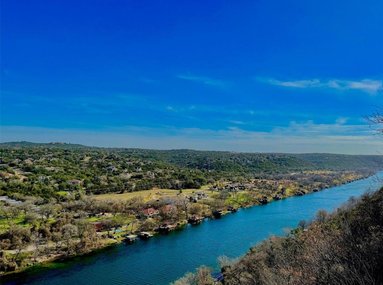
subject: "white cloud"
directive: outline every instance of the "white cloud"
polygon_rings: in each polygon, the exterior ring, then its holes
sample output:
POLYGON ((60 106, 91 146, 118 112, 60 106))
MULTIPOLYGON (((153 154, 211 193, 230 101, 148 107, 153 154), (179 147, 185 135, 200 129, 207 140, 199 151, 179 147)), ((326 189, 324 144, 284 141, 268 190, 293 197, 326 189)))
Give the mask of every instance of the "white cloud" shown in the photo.
POLYGON ((311 121, 302 123, 292 122, 287 127, 278 127, 269 132, 244 130, 236 127, 220 130, 193 128, 165 128, 159 129, 130 126, 100 131, 57 129, 9 126, 2 126, 0 130, 1 141, 18 141, 23 140, 39 142, 48 142, 57 141, 99 146, 120 147, 131 147, 161 149, 173 149, 184 148, 206 150, 218 150, 252 152, 281 152, 294 153, 317 152, 355 154, 378 154, 383 148, 383 136, 373 135, 374 131, 367 125, 346 125, 341 122, 337 122, 333 124, 317 124, 311 121))
POLYGON ((338 124, 342 125, 346 123, 347 123, 348 119, 348 118, 343 117, 339 117, 336 121, 336 124, 338 124))
POLYGON ((266 81, 270 84, 286 87, 301 88, 319 87, 322 85, 320 81, 317 79, 307 80, 287 81, 282 81, 274 79, 270 79, 266 81))
POLYGON ((227 120, 228 123, 236 125, 246 125, 246 122, 238 120, 227 120))
POLYGON ((383 90, 383 81, 381 80, 366 79, 358 80, 343 80, 339 79, 323 80, 315 79, 303 80, 283 81, 271 78, 257 78, 259 81, 278 86, 294 88, 323 88, 341 90, 354 90, 363 92, 371 94, 375 94, 383 90))
POLYGON ((227 86, 227 82, 220 80, 207 77, 199 76, 188 75, 184 75, 180 74, 180 75, 175 76, 180 79, 185 80, 197 82, 207 85, 220 88, 223 88, 227 86))
POLYGON ((344 85, 340 88, 360 90, 371 93, 375 93, 383 89, 383 84, 381 80, 374 80, 364 79, 366 80, 356 81, 342 81, 339 83, 344 85))
POLYGON ((175 111, 174 107, 170 106, 166 106, 166 110, 169 111, 175 111))

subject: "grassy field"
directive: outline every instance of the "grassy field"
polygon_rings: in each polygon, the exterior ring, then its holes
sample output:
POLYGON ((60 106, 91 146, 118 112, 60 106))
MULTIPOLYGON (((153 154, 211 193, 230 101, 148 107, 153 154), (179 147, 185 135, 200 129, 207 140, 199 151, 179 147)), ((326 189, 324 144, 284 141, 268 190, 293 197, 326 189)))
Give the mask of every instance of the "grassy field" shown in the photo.
POLYGON ((24 224, 25 216, 24 214, 20 214, 19 216, 14 218, 9 221, 7 219, 3 218, 0 219, 0 234, 5 232, 9 229, 9 225, 12 224, 21 225, 25 226, 24 224))
MULTIPOLYGON (((150 190, 138 191, 134 192, 122 193, 123 194, 112 193, 96 195, 92 196, 95 200, 117 200, 122 201, 131 199, 135 197, 141 197, 146 202, 151 200, 155 200, 161 198, 173 198, 180 194, 180 190, 168 189, 154 189, 150 190)), ((187 195, 191 195, 194 193, 202 191, 209 191, 209 186, 204 186, 199 189, 183 189, 181 194, 187 195)))

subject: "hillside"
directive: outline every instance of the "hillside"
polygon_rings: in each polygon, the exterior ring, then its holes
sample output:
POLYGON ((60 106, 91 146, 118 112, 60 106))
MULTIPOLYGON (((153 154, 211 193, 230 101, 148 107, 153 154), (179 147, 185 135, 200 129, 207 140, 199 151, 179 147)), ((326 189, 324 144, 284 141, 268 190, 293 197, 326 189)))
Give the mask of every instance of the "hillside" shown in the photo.
POLYGON ((189 274, 175 282, 174 285, 206 284, 247 285, 302 284, 306 285, 323 284, 383 284, 382 268, 383 264, 383 188, 372 194, 367 194, 358 200, 352 200, 333 214, 329 214, 323 211, 318 212, 317 217, 313 223, 308 226, 305 222, 301 222, 298 228, 294 230, 286 237, 273 237, 254 247, 242 258, 238 261, 225 261, 220 278, 221 282, 214 282, 210 274, 210 269, 204 267, 200 268, 197 274, 189 274))
POLYGON ((353 201, 334 214, 330 215, 320 212, 315 222, 307 230, 303 225, 286 238, 273 238, 254 248, 237 264, 228 268, 225 274, 225 284, 349 284, 383 284, 383 276, 381 272, 383 262, 383 188, 374 194, 366 195, 357 202, 353 201))
POLYGON ((258 172, 295 170, 310 169, 334 169, 339 170, 372 169, 380 169, 383 164, 383 155, 351 155, 319 153, 297 154, 267 153, 243 153, 219 151, 200 151, 184 149, 176 150, 158 150, 142 149, 120 148, 109 148, 91 147, 77 144, 61 143, 34 143, 22 141, 24 142, 18 142, 0 143, 0 150, 5 152, 8 149, 36 149, 48 151, 49 150, 94 151, 100 153, 109 153, 134 158, 151 160, 171 164, 176 166, 203 170, 226 171, 233 171, 258 172))
POLYGON ((319 168, 330 168, 334 170, 357 169, 363 168, 368 169, 372 168, 381 169, 382 167, 382 156, 378 155, 352 155, 330 154, 326 154, 314 153, 312 154, 301 154, 293 155, 296 157, 312 164, 319 168))
POLYGON ((243 182, 253 178, 265 178, 272 179, 277 176, 282 179, 287 175, 294 173, 329 170, 334 171, 356 171, 363 175, 367 175, 380 169, 383 164, 383 156, 360 156, 328 154, 290 154, 268 153, 243 153, 185 150, 156 150, 90 147, 79 145, 60 143, 39 144, 26 142, 0 143, 0 190, 6 193, 17 192, 36 195, 49 196, 56 192, 82 189, 89 193, 136 191, 156 188, 173 189, 199 188, 207 184, 213 184, 219 181, 243 182))
POLYGON ((46 144, 24 143, 3 144, 0 149, 0 274, 22 270, 45 261, 83 254, 113 244, 122 242, 130 235, 139 235, 143 233, 157 234, 183 228, 187 224, 199 224, 205 218, 217 218, 236 211, 240 208, 262 205, 293 196, 300 196, 364 178, 378 169, 380 157, 334 156, 330 166, 321 165, 326 159, 326 155, 305 156, 281 154, 240 153, 184 150, 160 151, 156 150, 96 148, 58 143, 46 144), (360 163, 371 160, 371 165, 360 163), (348 160, 344 164, 341 159, 348 160))

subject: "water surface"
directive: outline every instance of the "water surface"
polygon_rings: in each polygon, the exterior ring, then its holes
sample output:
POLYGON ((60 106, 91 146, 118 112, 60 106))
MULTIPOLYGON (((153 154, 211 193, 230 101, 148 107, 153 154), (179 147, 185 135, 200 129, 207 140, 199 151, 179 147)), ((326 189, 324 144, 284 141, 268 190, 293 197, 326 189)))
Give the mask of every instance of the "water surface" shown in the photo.
POLYGON ((189 226, 184 230, 172 233, 165 237, 159 236, 147 241, 140 241, 132 245, 119 245, 112 248, 90 256, 77 258, 69 262, 65 262, 61 268, 45 270, 18 275, 7 281, 3 280, 5 284, 71 285, 90 284, 99 285, 108 284, 115 285, 119 284, 130 285, 163 285, 168 284, 190 271, 194 270, 201 265, 216 266, 217 257, 224 255, 231 257, 237 257, 245 254, 250 247, 272 235, 282 235, 286 233, 286 229, 296 227, 299 221, 312 219, 317 211, 321 209, 331 211, 342 205, 351 197, 357 197, 370 190, 376 190, 382 183, 383 171, 375 176, 318 192, 299 197, 293 197, 266 205, 243 209, 234 214, 230 214, 218 220, 209 220, 197 226, 189 226))

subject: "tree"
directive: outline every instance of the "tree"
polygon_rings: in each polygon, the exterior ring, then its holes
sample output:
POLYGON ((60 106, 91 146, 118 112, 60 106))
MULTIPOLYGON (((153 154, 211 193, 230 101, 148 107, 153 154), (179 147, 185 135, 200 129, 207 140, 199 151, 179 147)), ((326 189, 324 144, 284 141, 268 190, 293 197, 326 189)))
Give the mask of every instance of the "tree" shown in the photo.
POLYGON ((12 221, 20 215, 20 210, 18 207, 12 206, 1 206, 0 209, 0 217, 5 217, 6 220, 9 228, 13 223, 15 221, 12 221))
POLYGON ((141 225, 141 230, 144 231, 149 231, 154 229, 157 225, 155 220, 151 218, 149 218, 145 220, 141 225))
POLYGON ((379 132, 383 133, 383 114, 379 112, 377 112, 367 117, 367 121, 368 121, 372 124, 377 126, 379 132))
POLYGON ((62 236, 63 236, 61 231, 56 231, 52 233, 52 240, 55 244, 55 250, 58 251, 61 246, 62 240, 62 236))
POLYGON ((197 273, 190 273, 190 272, 186 274, 182 277, 170 285, 213 285, 214 281, 212 277, 211 276, 211 271, 209 268, 202 266, 197 271, 197 273))
POLYGON ((41 206, 40 205, 39 212, 40 213, 42 220, 48 221, 47 220, 52 217, 60 210, 60 206, 57 204, 46 204, 41 206))
POLYGON ((187 220, 189 217, 189 209, 190 203, 188 198, 186 197, 181 196, 177 201, 178 202, 176 202, 185 213, 185 216, 187 220))
POLYGON ((37 232, 33 232, 31 236, 31 240, 34 246, 33 257, 34 261, 36 262, 38 257, 39 257, 41 252, 40 248, 39 244, 40 245, 42 239, 40 234, 37 232))
POLYGON ((80 239, 80 243, 78 245, 78 251, 83 252, 87 252, 89 251, 97 245, 98 241, 98 237, 95 229, 93 225, 89 224, 87 221, 83 220, 78 223, 78 234, 80 239))
POLYGON ((197 203, 194 203, 190 205, 189 210, 189 214, 191 215, 198 216, 202 216, 203 212, 203 206, 201 204, 197 203))
POLYGON ((62 227, 62 237, 66 245, 67 253, 68 255, 74 253, 75 247, 74 248, 75 240, 74 240, 78 235, 78 227, 72 224, 67 224, 62 227))

